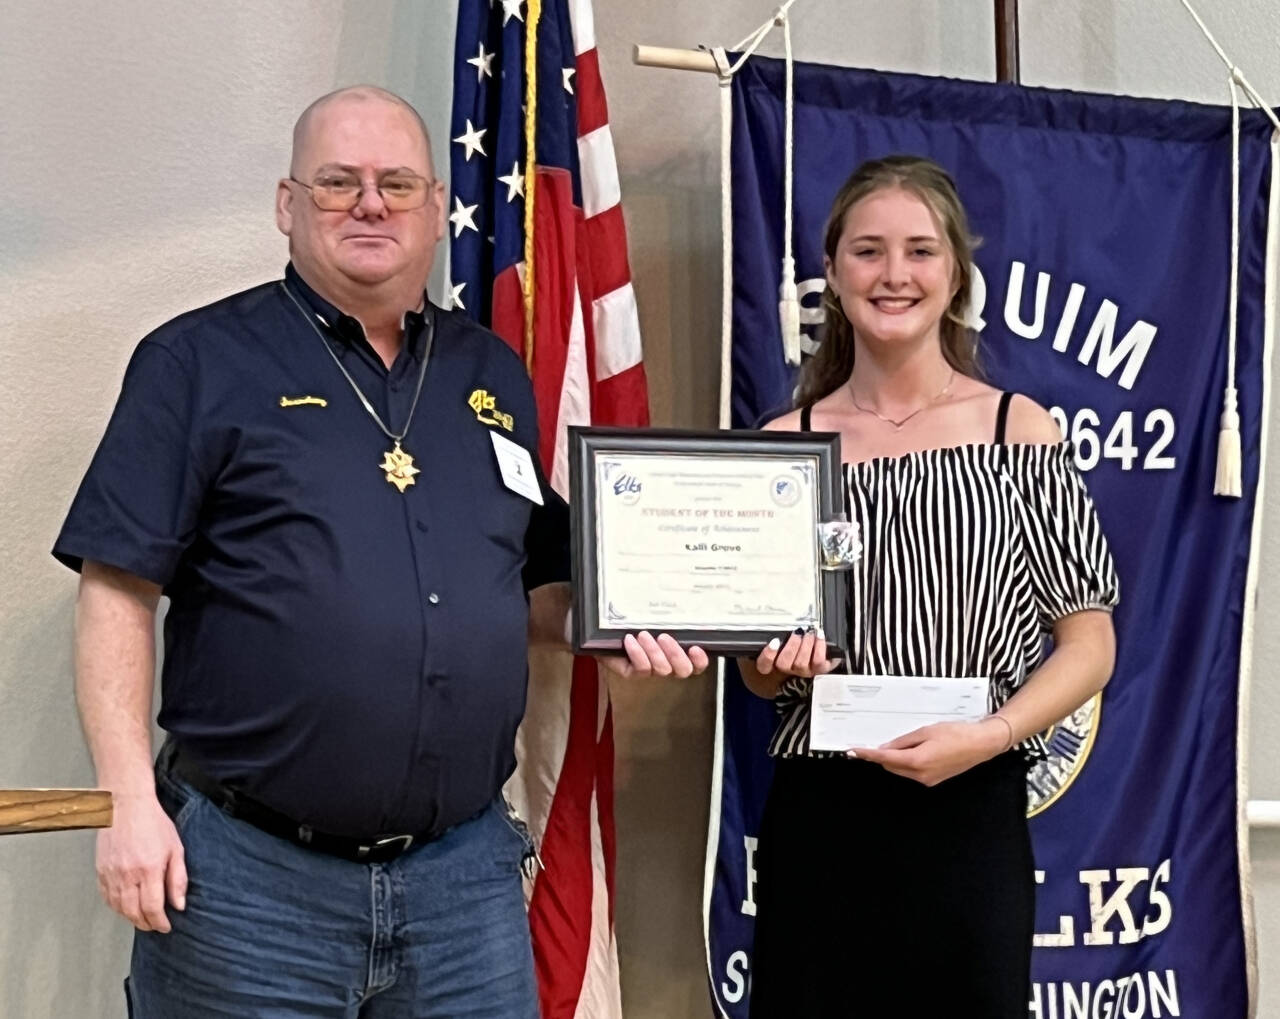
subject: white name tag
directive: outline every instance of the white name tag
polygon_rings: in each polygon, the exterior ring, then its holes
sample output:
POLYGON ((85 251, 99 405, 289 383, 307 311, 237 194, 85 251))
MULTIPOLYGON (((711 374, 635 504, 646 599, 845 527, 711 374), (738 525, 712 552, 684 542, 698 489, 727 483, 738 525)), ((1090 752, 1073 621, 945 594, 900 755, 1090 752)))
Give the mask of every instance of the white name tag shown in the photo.
POLYGON ((512 491, 541 506, 544 502, 537 476, 530 454, 525 448, 501 435, 498 431, 491 429, 489 433, 493 444, 498 465, 505 485, 512 491))
POLYGON ((843 751, 859 747, 877 747, 924 726, 945 721, 971 721, 987 714, 988 679, 984 678, 899 677, 893 676, 829 674, 817 677, 813 681, 810 726, 810 749, 815 750, 843 751))

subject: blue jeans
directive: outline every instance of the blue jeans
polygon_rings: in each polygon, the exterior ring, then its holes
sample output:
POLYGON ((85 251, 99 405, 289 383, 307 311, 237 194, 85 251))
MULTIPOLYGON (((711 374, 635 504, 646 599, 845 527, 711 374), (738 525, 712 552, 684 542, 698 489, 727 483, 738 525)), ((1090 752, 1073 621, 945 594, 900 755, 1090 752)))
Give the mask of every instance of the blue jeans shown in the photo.
POLYGON ((136 932, 127 991, 131 1019, 294 1019, 454 1019, 458 1017, 537 1019, 538 1006, 528 923, 521 889, 520 864, 531 845, 508 819, 500 799, 473 819, 385 864, 361 864, 304 849, 230 817, 173 775, 157 774, 157 790, 183 841, 189 881, 186 911, 168 910, 172 933, 136 932))

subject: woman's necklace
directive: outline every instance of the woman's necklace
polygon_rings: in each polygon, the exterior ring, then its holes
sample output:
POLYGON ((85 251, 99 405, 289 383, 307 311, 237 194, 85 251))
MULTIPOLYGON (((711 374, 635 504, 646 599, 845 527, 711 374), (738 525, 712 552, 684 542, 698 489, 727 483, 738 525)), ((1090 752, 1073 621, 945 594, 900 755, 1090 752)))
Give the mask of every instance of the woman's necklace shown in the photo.
POLYGON ((858 410, 872 415, 880 420, 893 426, 895 431, 899 431, 913 418, 923 411, 931 406, 948 393, 954 381, 956 373, 953 368, 947 381, 941 390, 919 407, 900 420, 896 420, 881 413, 872 408, 865 407, 859 403, 853 389, 853 380, 852 375, 847 384, 853 404, 858 410))
POLYGON ((396 486, 400 493, 404 493, 406 488, 415 484, 414 476, 420 473, 411 454, 402 449, 401 442, 408 432, 422 389, 433 340, 434 328, 434 315, 429 315, 426 339, 421 360, 419 376, 412 403, 404 425, 398 434, 392 432, 382 420, 341 361, 333 352, 318 326, 285 284, 281 281, 280 286, 318 336, 324 348, 347 381, 363 406, 378 427, 393 443, 393 448, 385 453, 380 467, 385 473, 386 481, 396 486))

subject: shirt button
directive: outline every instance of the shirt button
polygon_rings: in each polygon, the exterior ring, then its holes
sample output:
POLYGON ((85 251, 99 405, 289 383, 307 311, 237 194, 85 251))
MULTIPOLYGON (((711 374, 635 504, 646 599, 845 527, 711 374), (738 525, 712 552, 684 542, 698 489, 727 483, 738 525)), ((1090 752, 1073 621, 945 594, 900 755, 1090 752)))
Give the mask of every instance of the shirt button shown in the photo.
POLYGON ((427 601, 432 605, 435 605, 439 603, 440 599, 438 595, 434 591, 428 595, 427 601))
POLYGON ((425 521, 421 520, 416 520, 416 528, 425 533, 428 529, 428 525, 425 521))

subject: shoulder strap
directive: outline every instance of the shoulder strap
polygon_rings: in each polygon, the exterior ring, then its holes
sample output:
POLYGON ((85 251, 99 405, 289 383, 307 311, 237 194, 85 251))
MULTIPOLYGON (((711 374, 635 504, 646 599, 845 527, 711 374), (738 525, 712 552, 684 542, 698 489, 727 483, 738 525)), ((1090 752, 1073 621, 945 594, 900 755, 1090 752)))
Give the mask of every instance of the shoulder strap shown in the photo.
POLYGON ((800 419, 800 431, 805 432, 811 431, 811 405, 806 405, 801 408, 800 419))
POLYGON ((1006 391, 1001 394, 999 402, 996 423, 994 443, 998 445, 1006 444, 1006 430, 1009 405, 1014 394, 1010 391, 1006 391))

